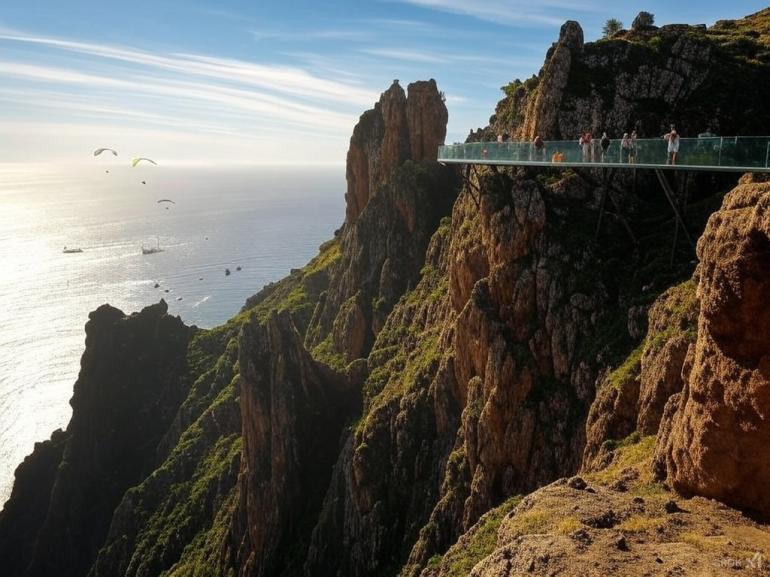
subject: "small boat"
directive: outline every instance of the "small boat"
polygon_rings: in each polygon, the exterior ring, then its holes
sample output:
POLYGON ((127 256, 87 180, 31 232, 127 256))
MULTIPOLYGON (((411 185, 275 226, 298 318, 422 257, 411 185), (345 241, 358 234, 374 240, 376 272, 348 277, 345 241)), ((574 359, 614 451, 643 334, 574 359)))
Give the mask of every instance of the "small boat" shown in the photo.
POLYGON ((153 254, 161 252, 163 252, 163 248, 160 248, 159 241, 159 237, 157 237, 157 242, 156 247, 146 247, 142 244, 142 254, 145 255, 153 254))
POLYGON ((236 271, 241 271, 242 269, 242 267, 241 266, 237 266, 236 269, 236 271))
POLYGON ((62 251, 64 254, 81 253, 84 251, 80 248, 69 248, 65 246, 62 251))
POLYGON ((226 268, 225 271, 225 276, 230 276, 231 272, 229 268, 226 268))

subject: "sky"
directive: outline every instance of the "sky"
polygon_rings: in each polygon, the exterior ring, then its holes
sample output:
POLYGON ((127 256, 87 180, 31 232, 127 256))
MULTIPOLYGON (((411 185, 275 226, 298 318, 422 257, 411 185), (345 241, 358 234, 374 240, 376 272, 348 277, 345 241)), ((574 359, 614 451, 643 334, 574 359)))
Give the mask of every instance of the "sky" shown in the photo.
POLYGON ((113 147, 127 156, 147 156, 171 164, 342 164, 356 120, 396 78, 405 86, 415 80, 435 78, 449 108, 448 142, 464 140, 469 130, 486 125, 505 83, 537 73, 564 20, 575 19, 582 24, 587 42, 599 38, 604 21, 614 16, 628 26, 640 9, 654 13, 657 23, 712 23, 719 19, 740 17, 767 7, 768 0, 629 1, 587 0, 232 0, 135 0, 131 2, 27 0, 4 3, 0 16, 0 162, 86 162, 95 147, 113 147))

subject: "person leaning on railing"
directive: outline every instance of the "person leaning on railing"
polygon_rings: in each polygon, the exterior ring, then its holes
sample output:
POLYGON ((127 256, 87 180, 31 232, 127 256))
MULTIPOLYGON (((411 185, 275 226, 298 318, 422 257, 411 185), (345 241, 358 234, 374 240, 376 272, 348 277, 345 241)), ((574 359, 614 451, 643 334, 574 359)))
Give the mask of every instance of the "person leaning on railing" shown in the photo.
POLYGON ((673 125, 672 124, 670 132, 664 135, 663 137, 668 143, 667 153, 668 152, 667 164, 676 165, 677 155, 679 150, 680 138, 673 125))

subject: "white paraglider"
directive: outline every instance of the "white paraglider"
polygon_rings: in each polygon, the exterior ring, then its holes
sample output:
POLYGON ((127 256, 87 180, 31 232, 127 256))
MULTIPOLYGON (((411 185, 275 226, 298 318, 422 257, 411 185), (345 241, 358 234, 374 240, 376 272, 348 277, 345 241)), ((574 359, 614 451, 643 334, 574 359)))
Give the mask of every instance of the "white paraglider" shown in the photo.
POLYGON ((102 153, 106 151, 111 152, 114 156, 118 156, 118 152, 113 149, 109 148, 97 148, 94 152, 93 154, 95 157, 101 155, 102 153))
POLYGON ((145 161, 157 166, 157 164, 154 160, 147 158, 141 157, 139 158, 134 158, 131 163, 132 167, 136 167, 140 162, 145 161))

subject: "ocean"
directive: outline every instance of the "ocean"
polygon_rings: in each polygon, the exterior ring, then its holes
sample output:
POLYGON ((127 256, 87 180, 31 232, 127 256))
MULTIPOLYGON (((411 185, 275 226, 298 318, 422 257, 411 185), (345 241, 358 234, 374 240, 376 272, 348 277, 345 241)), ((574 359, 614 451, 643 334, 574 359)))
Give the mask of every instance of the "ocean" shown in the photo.
POLYGON ((54 429, 66 427, 71 415, 70 400, 84 346, 84 325, 91 310, 106 302, 130 314, 165 297, 171 314, 178 315, 187 323, 207 328, 226 322, 260 288, 308 262, 344 219, 344 167, 295 169, 290 167, 202 168, 107 164, 96 162, 80 166, 0 165, 0 504, 10 496, 15 468, 33 448, 35 442, 47 439, 54 429), (162 252, 142 255, 142 247, 160 247, 162 252), (63 254, 65 246, 84 252, 63 254))

